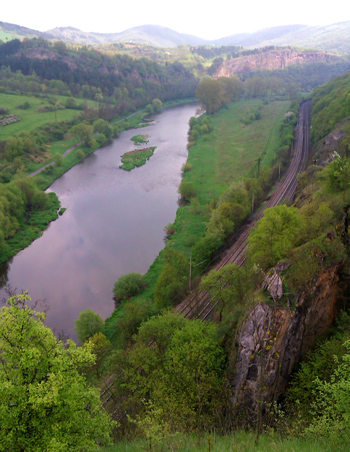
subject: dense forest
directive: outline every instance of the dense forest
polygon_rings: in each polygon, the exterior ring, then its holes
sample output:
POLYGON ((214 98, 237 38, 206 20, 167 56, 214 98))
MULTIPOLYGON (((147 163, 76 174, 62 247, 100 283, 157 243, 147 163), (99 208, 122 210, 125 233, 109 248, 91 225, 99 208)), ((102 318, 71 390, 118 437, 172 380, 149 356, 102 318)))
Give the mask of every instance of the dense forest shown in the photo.
MULTIPOLYGON (((0 451, 86 451, 120 444, 133 450, 187 450, 185 444, 193 444, 192 450, 217 450, 213 439, 249 432, 249 441, 259 444, 272 437, 267 450, 334 451, 350 446, 349 404, 350 384, 349 361, 350 242, 349 233, 350 177, 350 76, 348 72, 318 87, 314 87, 345 71, 347 63, 297 65, 278 71, 263 71, 231 77, 198 79, 180 63, 161 63, 120 54, 110 55, 86 47, 72 48, 63 43, 34 38, 0 44, 0 102, 0 119, 7 119, 11 113, 51 114, 51 120, 39 126, 19 119, 17 132, 0 141, 0 255, 7 257, 7 242, 25 228, 33 237, 56 216, 59 203, 54 194, 47 195, 42 190, 64 170, 62 151, 48 155, 47 144, 67 143, 80 146, 73 154, 71 166, 122 130, 132 126, 131 120, 116 122, 139 108, 148 114, 161 109, 164 102, 196 97, 202 106, 202 115, 190 119, 188 139, 189 158, 183 169, 183 179, 178 191, 182 202, 175 222, 165 226, 166 246, 145 276, 131 272, 114 283, 115 312, 106 321, 89 309, 81 313, 75 324, 80 347, 68 339, 58 338, 44 324, 44 316, 26 294, 13 294, 0 310, 0 451), (229 264, 219 270, 208 270, 249 217, 271 194, 271 190, 289 165, 299 106, 307 97, 312 97, 312 157, 306 170, 299 175, 296 199, 267 210, 250 235, 248 256, 244 265, 229 264), (272 130, 259 158, 243 176, 232 178, 231 162, 218 160, 227 150, 223 138, 234 122, 244 133, 251 131, 257 147, 264 127, 272 130), (186 319, 173 310, 191 290, 208 290, 217 307, 210 322, 186 319), (295 364, 282 395, 269 379, 274 368, 278 376, 289 357, 290 352, 295 364), (245 345, 254 339, 255 347, 248 357, 246 384, 238 389, 237 380, 245 345), (277 274, 284 289, 278 298, 266 289, 277 274), (53 162, 36 181, 27 174, 49 162, 53 162), (296 449, 295 443, 301 438, 305 448, 296 449), (265 164, 260 169, 260 160, 267 155, 265 164), (298 347, 292 341, 301 337, 298 347), (267 122, 274 111, 274 122, 267 122)), ((245 51, 233 46, 227 49, 190 48, 192 52, 212 60, 208 66, 220 64, 219 55, 245 51)))

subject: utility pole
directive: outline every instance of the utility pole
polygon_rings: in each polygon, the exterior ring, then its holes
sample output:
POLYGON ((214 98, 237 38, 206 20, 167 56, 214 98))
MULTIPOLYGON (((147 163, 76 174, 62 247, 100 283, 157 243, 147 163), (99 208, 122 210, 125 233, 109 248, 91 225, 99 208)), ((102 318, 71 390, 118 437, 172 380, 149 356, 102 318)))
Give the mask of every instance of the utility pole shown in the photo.
POLYGON ((189 289, 191 293, 192 287, 192 281, 191 283, 192 277, 192 251, 190 254, 190 268, 189 283, 189 289))
POLYGON ((259 177, 260 173, 260 164, 262 160, 263 159, 259 157, 257 160, 258 164, 258 170, 257 177, 259 177))

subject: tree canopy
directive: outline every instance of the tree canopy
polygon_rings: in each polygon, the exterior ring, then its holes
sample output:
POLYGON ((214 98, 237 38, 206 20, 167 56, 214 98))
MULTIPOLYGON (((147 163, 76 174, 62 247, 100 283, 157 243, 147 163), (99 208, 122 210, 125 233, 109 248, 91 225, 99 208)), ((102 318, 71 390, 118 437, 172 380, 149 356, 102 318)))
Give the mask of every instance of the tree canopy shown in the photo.
POLYGON ((112 424, 108 416, 101 408, 98 389, 89 386, 84 376, 79 373, 79 368, 94 363, 95 357, 91 351, 92 344, 77 348, 74 342, 69 339, 66 344, 56 338, 51 330, 44 325, 45 314, 27 306, 30 299, 25 293, 10 298, 0 310, 0 415, 0 451, 29 451, 34 452, 85 451, 98 444, 109 444, 112 424))

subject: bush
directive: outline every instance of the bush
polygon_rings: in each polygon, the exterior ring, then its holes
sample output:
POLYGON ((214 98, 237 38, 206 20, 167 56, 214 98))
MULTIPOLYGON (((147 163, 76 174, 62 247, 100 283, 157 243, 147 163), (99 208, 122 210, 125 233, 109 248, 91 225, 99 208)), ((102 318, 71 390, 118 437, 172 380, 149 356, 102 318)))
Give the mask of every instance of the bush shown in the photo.
POLYGON ((195 192, 194 186, 192 182, 186 181, 183 180, 180 185, 178 191, 182 198, 188 199, 194 197, 196 193, 195 192))
POLYGON ((90 309, 86 309, 86 310, 80 313, 78 319, 75 320, 75 330, 77 334, 78 339, 83 343, 93 336, 97 333, 102 332, 104 326, 104 322, 101 316, 90 309))
POLYGON ((115 300, 118 302, 129 299, 134 296, 138 295, 145 287, 144 279, 142 275, 138 273, 131 273, 121 276, 114 286, 114 291, 113 289, 115 300))

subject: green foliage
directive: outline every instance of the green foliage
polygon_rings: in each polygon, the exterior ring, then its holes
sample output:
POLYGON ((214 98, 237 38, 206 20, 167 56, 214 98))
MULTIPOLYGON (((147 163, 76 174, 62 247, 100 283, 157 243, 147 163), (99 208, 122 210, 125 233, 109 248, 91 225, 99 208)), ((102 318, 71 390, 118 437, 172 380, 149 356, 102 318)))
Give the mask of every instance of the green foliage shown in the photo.
POLYGON ((350 159, 346 157, 341 158, 339 154, 335 152, 334 155, 334 159, 328 166, 328 184, 330 189, 336 191, 343 191, 350 187, 350 159))
POLYGON ((314 143, 316 143, 322 138, 326 136, 341 119, 350 115, 350 74, 348 73, 331 80, 322 86, 315 88, 313 94, 312 125, 313 123, 311 134, 314 143))
POLYGON ((218 304, 220 311, 219 315, 221 322, 224 309, 227 308, 232 312, 234 312, 234 316, 237 321, 244 310, 244 304, 251 288, 251 280, 245 267, 239 267, 235 264, 227 264, 219 270, 213 270, 206 276, 202 277, 200 288, 202 290, 208 290, 211 296, 212 301, 218 304))
POLYGON ((343 345, 350 335, 348 316, 343 314, 342 320, 340 322, 337 333, 332 337, 319 344, 314 352, 309 352, 307 359, 303 361, 299 370, 294 376, 288 388, 288 401, 290 407, 295 410, 304 422, 309 423, 323 414, 323 407, 314 405, 312 408, 310 402, 318 392, 319 382, 331 382, 332 376, 336 367, 335 364, 335 357, 337 362, 341 362, 343 357, 347 352, 347 348, 343 345))
POLYGON ((191 163, 187 162, 184 165, 183 163, 182 170, 184 173, 189 171, 192 170, 193 166, 191 163))
POLYGON ((199 84, 196 91, 196 96, 199 100, 207 114, 212 114, 220 109, 223 105, 228 104, 233 101, 238 101, 241 97, 243 93, 243 83, 236 77, 225 78, 227 77, 222 77, 217 79, 205 78, 199 84))
POLYGON ((119 303, 124 300, 128 300, 130 298, 139 294, 145 287, 145 283, 144 279, 142 275, 138 273, 130 273, 125 275, 121 276, 115 284, 113 290, 115 299, 119 303))
POLYGON ((110 444, 110 436, 111 422, 106 414, 101 410, 98 390, 89 386, 78 370, 83 366, 95 361, 90 346, 76 348, 74 342, 69 340, 66 345, 56 339, 52 331, 44 325, 45 315, 30 308, 25 304, 31 300, 25 295, 9 298, 6 305, 0 311, 0 348, 1 352, 0 363, 0 389, 1 393, 0 406, 1 419, 0 430, 0 450, 18 452, 25 450, 35 451, 84 451, 99 444, 110 444))
POLYGON ((60 167, 62 165, 63 159, 62 155, 60 153, 56 153, 54 156, 54 160, 56 165, 60 167))
POLYGON ((93 122, 93 132, 96 133, 103 134, 106 138, 110 138, 113 134, 113 129, 111 125, 105 120, 101 118, 100 118, 93 122))
POLYGON ((192 182, 184 180, 181 181, 178 191, 182 198, 188 199, 192 198, 196 195, 194 186, 192 182))
POLYGON ((85 158, 85 154, 83 150, 81 149, 77 149, 76 154, 79 160, 81 160, 85 158))
POLYGON ((130 139, 133 141, 137 144, 144 143, 148 143, 148 138, 150 137, 146 134, 139 134, 134 136, 130 139))
POLYGON ((317 377, 316 382, 316 400, 311 404, 320 414, 311 424, 306 431, 319 435, 337 439, 341 436, 342 442, 349 441, 350 417, 350 407, 349 403, 350 387, 350 342, 349 340, 343 344, 348 351, 343 355, 342 360, 334 359, 335 368, 332 373, 330 381, 325 381, 317 377))
POLYGON ((98 333, 102 332, 104 327, 104 322, 102 318, 99 314, 88 308, 80 313, 79 316, 75 321, 75 330, 77 334, 78 339, 83 343, 87 341, 91 337, 98 333))
POLYGON ((189 263, 183 252, 167 247, 163 254, 164 265, 157 282, 154 294, 154 300, 158 308, 169 307, 174 306, 183 299, 187 289, 189 274, 189 263))
POLYGON ((132 342, 132 338, 137 332, 141 324, 157 313, 157 311, 152 300, 138 299, 126 302, 122 305, 122 309, 117 309, 111 318, 107 319, 105 329, 107 338, 115 345, 121 347, 132 342))
POLYGON ((163 103, 162 102, 160 99, 155 98, 152 102, 152 106, 154 110, 154 112, 158 113, 159 112, 162 110, 163 103))
POLYGON ((217 328, 214 324, 207 324, 200 321, 190 321, 168 311, 163 315, 155 317, 142 324, 137 335, 133 347, 126 353, 121 353, 119 359, 120 368, 115 384, 119 386, 118 393, 121 401, 128 404, 123 407, 137 422, 147 436, 160 430, 168 429, 172 432, 184 430, 189 431, 202 430, 213 424, 213 419, 216 414, 218 395, 221 390, 222 373, 221 368, 223 357, 222 351, 218 343, 217 328), (166 420, 166 425, 162 424, 161 419, 166 420))
POLYGON ((260 265, 264 269, 274 266, 280 260, 286 257, 289 251, 297 245, 301 234, 301 221, 298 215, 298 209, 294 207, 288 207, 285 205, 280 205, 273 208, 266 209, 264 213, 264 217, 259 221, 251 232, 249 238, 249 254, 253 262, 260 265))
POLYGON ((93 133, 93 126, 90 125, 85 123, 81 122, 72 127, 69 131, 69 134, 79 139, 86 147, 91 147, 92 145, 93 133))

